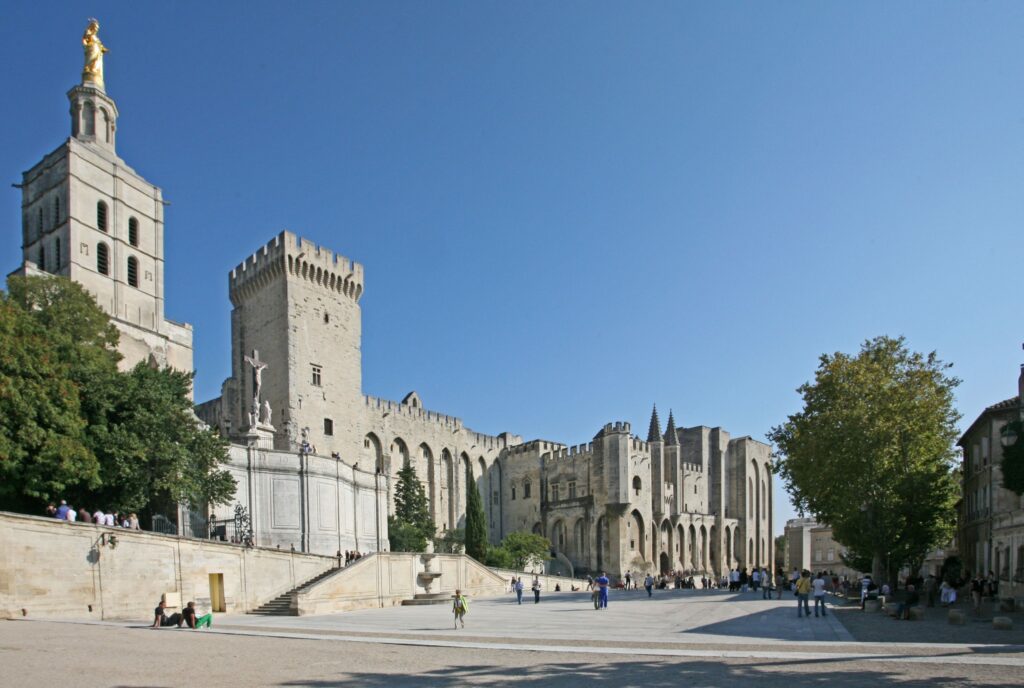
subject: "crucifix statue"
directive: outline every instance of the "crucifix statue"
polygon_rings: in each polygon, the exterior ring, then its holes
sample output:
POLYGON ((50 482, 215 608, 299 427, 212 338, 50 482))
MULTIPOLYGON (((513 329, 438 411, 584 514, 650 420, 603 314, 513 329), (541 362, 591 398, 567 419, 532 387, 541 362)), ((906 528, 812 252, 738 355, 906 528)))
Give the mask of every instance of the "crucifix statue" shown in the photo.
POLYGON ((252 356, 245 355, 245 360, 253 369, 253 390, 254 388, 252 407, 252 414, 254 418, 258 418, 260 407, 260 398, 262 382, 262 371, 267 368, 268 364, 259 358, 258 350, 253 349, 252 356))

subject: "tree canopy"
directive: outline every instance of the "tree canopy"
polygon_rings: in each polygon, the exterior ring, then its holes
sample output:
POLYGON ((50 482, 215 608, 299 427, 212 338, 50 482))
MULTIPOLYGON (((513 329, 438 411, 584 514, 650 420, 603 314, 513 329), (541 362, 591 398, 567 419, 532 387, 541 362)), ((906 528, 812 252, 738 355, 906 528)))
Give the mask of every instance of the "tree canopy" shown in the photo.
POLYGON ((486 517, 479 492, 475 483, 470 467, 467 464, 465 477, 466 489, 466 515, 465 540, 466 554, 480 561, 485 561, 488 545, 488 538, 486 517))
POLYGON ((429 506, 424 488, 411 465, 407 464, 398 471, 398 478, 395 488, 395 513, 388 518, 389 538, 392 551, 411 552, 420 552, 425 551, 428 539, 434 536, 435 526, 429 510, 429 506))
POLYGON ((840 353, 821 356, 814 380, 799 387, 804 407, 767 435, 777 448, 776 468, 785 481, 792 502, 801 513, 810 513, 832 526, 836 540, 848 548, 851 559, 870 559, 874 575, 892 578, 901 565, 919 566, 928 550, 945 544, 953 533, 958 486, 954 472, 958 414, 953 406, 953 394, 960 380, 947 374, 950 365, 940 361, 934 352, 926 355, 909 351, 903 338, 879 337, 865 342, 856 356, 840 353))
MULTIPOLYGON (((519 531, 515 531, 506 535, 499 548, 507 554, 507 559, 517 570, 523 570, 529 566, 539 564, 550 557, 551 544, 549 539, 537 534, 519 531)), ((494 556, 501 559, 506 560, 506 555, 498 551, 494 556)))
POLYGON ((127 372, 118 371, 118 331, 83 287, 62 277, 11 277, 6 294, 0 294, 0 477, 0 494, 5 508, 31 512, 40 511, 47 501, 65 498, 80 506, 91 505, 109 510, 140 511, 181 502, 194 504, 227 502, 234 492, 234 479, 220 467, 227 459, 227 444, 214 432, 204 429, 192 413, 191 374, 142 364, 127 372))

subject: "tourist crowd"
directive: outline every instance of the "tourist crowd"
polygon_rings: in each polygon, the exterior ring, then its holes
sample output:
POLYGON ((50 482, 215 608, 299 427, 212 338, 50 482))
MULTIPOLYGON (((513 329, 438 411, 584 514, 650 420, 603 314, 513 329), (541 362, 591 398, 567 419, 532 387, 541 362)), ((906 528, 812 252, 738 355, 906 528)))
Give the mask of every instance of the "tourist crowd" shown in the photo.
POLYGON ((105 513, 100 508, 91 513, 85 508, 76 509, 65 501, 61 499, 60 506, 50 503, 46 510, 46 515, 61 520, 73 522, 89 523, 111 527, 118 527, 136 530, 140 529, 139 520, 136 513, 122 514, 115 511, 105 513))

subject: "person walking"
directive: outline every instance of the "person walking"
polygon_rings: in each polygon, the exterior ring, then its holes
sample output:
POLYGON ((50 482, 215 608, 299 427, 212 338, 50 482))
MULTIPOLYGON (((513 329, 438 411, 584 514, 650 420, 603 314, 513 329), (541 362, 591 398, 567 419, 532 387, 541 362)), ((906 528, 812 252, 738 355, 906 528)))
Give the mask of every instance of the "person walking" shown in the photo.
POLYGON ((819 572, 813 583, 814 609, 815 617, 818 617, 819 605, 821 609, 821 616, 823 617, 827 615, 825 602, 826 584, 823 574, 819 572))
POLYGON ((516 579, 515 587, 514 585, 518 604, 521 606, 524 587, 522 582, 521 577, 516 579))
POLYGON ((654 579, 652 575, 648 573, 644 581, 644 586, 647 592, 649 597, 653 596, 652 592, 654 583, 654 579))
POLYGON ((762 599, 771 600, 772 592, 774 586, 773 583, 772 574, 764 567, 761 572, 762 599))
POLYGON ((598 607, 604 609, 608 608, 608 598, 609 580, 606 573, 602 572, 600 576, 595 580, 598 586, 599 602, 598 607))
POLYGON ((809 596, 811 589, 810 571, 804 570, 796 582, 796 593, 798 604, 798 619, 806 613, 808 619, 810 617, 809 596))
POLYGON ((453 605, 453 609, 455 628, 465 628, 464 619, 468 609, 468 600, 462 595, 460 590, 456 589, 454 594, 453 605))
POLYGON ((534 594, 535 600, 535 604, 539 603, 540 600, 541 584, 539 577, 535 576, 531 588, 534 594))

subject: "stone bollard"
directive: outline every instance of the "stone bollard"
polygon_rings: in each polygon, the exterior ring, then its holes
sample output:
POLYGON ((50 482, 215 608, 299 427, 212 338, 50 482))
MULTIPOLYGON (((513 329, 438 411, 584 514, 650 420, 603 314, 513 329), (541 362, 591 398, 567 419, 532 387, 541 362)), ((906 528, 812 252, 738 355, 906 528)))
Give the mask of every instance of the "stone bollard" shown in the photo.
POLYGON ((881 608, 881 603, 877 600, 865 600, 864 607, 864 612, 878 612, 881 608))
POLYGON ((1012 618, 1001 616, 993 618, 992 626, 994 630, 1012 630, 1013 626, 1012 618))
POLYGON ((909 620, 923 620, 924 616, 924 609, 920 607, 911 607, 909 610, 909 620))
POLYGON ((966 625, 966 616, 963 612, 959 610, 951 609, 948 614, 948 623, 955 625, 966 625))

